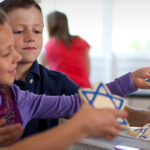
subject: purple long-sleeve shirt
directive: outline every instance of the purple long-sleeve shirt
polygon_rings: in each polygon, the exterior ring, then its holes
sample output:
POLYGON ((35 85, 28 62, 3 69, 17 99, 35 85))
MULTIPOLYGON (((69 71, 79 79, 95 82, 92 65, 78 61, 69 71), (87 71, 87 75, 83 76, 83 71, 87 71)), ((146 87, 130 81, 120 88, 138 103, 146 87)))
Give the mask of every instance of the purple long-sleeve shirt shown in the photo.
POLYGON ((133 92, 135 92, 137 89, 133 83, 132 79, 131 78, 131 73, 128 73, 120 77, 115 79, 114 81, 107 84, 106 84, 109 89, 110 90, 112 94, 114 94, 124 97, 128 95, 133 92))
MULTIPOLYGON (((61 95, 63 96, 51 96, 41 95, 37 95, 28 91, 19 90, 21 89, 14 84, 10 86, 14 94, 15 98, 15 99, 17 102, 18 108, 20 112, 22 119, 24 127, 31 119, 36 118, 54 118, 67 117, 71 117, 75 112, 79 110, 81 102, 81 100, 78 94, 73 95, 69 96, 61 95)), ((107 85, 110 90, 112 94, 116 94, 121 96, 125 96, 131 93, 132 92, 136 91, 136 89, 131 79, 131 74, 129 73, 115 80, 115 81, 108 84, 107 85)), ((0 98, 0 103, 2 103, 1 96, 0 98)))
POLYGON ((60 96, 48 96, 44 94, 42 95, 38 95, 28 91, 29 90, 23 91, 25 90, 20 90, 20 88, 13 84, 11 87, 13 91, 15 98, 17 102, 20 113, 22 118, 23 123, 24 127, 31 119, 38 118, 49 118, 53 119, 54 118, 67 117, 71 117, 75 112, 79 110, 81 102, 81 100, 78 94, 73 95, 69 96, 64 95, 60 96))

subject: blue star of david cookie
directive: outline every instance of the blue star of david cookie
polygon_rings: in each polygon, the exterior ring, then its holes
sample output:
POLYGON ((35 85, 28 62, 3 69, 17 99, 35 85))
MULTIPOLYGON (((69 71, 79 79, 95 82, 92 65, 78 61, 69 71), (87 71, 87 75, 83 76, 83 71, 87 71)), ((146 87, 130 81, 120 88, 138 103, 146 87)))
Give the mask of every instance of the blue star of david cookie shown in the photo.
POLYGON ((145 84, 148 86, 150 86, 150 79, 147 79, 145 84))
POLYGON ((143 126, 143 127, 132 130, 129 131, 130 134, 134 136, 138 139, 150 141, 150 124, 147 124, 143 126))
MULTIPOLYGON (((90 103, 90 105, 96 108, 111 108, 121 110, 124 108, 124 100, 123 98, 116 95, 111 94, 108 88, 101 82, 100 82, 96 84, 93 89, 85 89, 83 88, 79 89, 79 94, 83 100, 90 103)), ((118 123, 119 121, 121 125, 126 126, 128 125, 128 122, 123 118, 118 118, 118 123)))

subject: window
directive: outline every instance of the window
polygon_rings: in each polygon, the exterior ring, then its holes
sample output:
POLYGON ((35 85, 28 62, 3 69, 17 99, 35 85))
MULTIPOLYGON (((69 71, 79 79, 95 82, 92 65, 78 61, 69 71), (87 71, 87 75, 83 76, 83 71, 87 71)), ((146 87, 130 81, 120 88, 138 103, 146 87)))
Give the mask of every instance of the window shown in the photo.
POLYGON ((133 54, 138 54, 139 51, 141 56, 142 51, 143 52, 150 52, 150 5, 150 1, 148 0, 114 0, 113 19, 113 39, 112 37, 113 43, 113 47, 112 45, 113 52, 118 53, 133 54))

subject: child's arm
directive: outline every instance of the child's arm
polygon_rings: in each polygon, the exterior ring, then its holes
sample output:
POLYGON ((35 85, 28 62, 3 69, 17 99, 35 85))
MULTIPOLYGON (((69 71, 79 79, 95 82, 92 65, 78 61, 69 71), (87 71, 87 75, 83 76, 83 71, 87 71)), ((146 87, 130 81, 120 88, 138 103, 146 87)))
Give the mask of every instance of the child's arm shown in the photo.
MULTIPOLYGON (((110 90, 113 94, 116 94, 122 96, 126 96, 132 92, 136 90, 136 88, 149 89, 150 89, 150 86, 147 85, 145 80, 150 78, 150 67, 144 67, 146 68, 139 69, 131 73, 125 75, 120 78, 117 78, 115 81, 108 84, 107 85, 110 90)), ((125 109, 128 113, 128 117, 127 119, 130 125, 133 126, 141 126, 145 125, 145 124, 150 122, 150 111, 148 110, 140 110, 132 108, 133 107, 126 106, 125 109)))
POLYGON ((105 139, 111 140, 116 136, 118 136, 121 128, 121 125, 116 121, 116 117, 126 117, 127 115, 125 112, 117 110, 107 109, 95 109, 91 107, 87 104, 85 104, 82 108, 75 116, 65 123, 49 131, 31 137, 21 141, 21 142, 16 144, 6 150, 51 150, 64 150, 74 143, 83 138, 91 136, 100 137, 107 138, 105 139))
POLYGON ((81 102, 81 100, 78 94, 73 95, 69 96, 61 95, 63 96, 51 96, 41 95, 37 95, 28 91, 24 91, 19 89, 20 88, 15 85, 13 85, 12 88, 13 91, 16 99, 19 110, 20 111, 24 126, 30 120, 34 118, 54 118, 67 117, 71 117, 75 112, 79 110, 81 102))
POLYGON ((51 96, 41 95, 41 96, 31 93, 30 92, 30 96, 32 96, 32 99, 28 100, 27 105, 29 112, 30 116, 32 116, 32 118, 54 118, 67 117, 71 117, 75 112, 79 110, 81 104, 81 100, 78 94, 73 95, 69 96, 64 95, 60 96, 51 96))
POLYGON ((115 79, 114 81, 107 84, 106 84, 112 94, 118 95, 124 97, 137 90, 137 89, 133 83, 131 77, 131 73, 128 73, 120 77, 115 79))
POLYGON ((124 111, 125 109, 128 113, 128 117, 127 119, 130 125, 132 126, 136 126, 141 127, 148 123, 150 123, 150 111, 148 110, 136 109, 132 107, 126 106, 125 105, 124 111))
POLYGON ((137 90, 137 88, 146 89, 150 89, 150 86, 148 86, 145 84, 145 80, 150 78, 150 67, 144 67, 146 68, 142 68, 135 71, 131 73, 126 74, 120 77, 121 78, 116 78, 114 82, 108 83, 107 85, 112 94, 114 94, 124 97, 128 95, 137 90))

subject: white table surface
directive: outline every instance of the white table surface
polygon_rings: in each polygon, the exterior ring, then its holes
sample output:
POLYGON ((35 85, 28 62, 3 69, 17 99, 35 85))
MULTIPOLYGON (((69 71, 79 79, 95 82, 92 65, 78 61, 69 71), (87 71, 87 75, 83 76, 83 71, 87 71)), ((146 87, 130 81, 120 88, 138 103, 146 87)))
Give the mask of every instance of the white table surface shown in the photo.
POLYGON ((130 150, 134 147, 135 149, 132 150, 134 150, 150 150, 150 141, 146 141, 137 139, 134 137, 128 134, 127 130, 125 130, 120 132, 120 136, 116 137, 114 140, 110 141, 104 140, 106 139, 98 138, 89 138, 83 139, 78 142, 72 146, 72 147, 68 149, 71 150, 111 150, 116 149, 114 148, 121 145, 122 146, 128 146, 128 149, 127 147, 122 150, 130 150))

